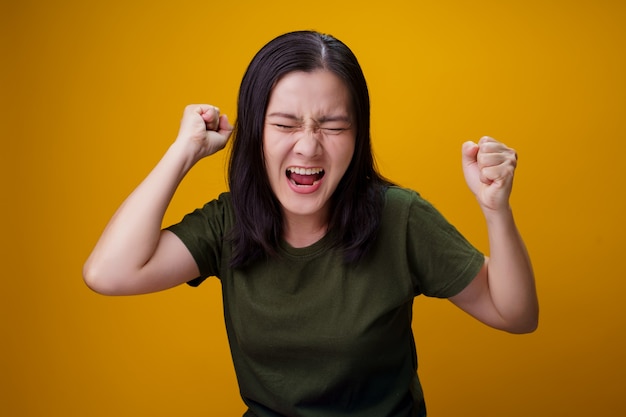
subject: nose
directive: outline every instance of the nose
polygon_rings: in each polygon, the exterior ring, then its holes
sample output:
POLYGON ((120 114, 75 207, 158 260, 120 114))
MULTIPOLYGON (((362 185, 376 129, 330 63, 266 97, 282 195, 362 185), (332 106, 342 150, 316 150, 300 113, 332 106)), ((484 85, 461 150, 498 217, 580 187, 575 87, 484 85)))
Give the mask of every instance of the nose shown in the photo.
POLYGON ((308 126, 302 130, 294 146, 294 152, 308 158, 318 156, 321 152, 322 147, 320 142, 322 135, 321 129, 317 126, 313 125, 314 126, 308 126))

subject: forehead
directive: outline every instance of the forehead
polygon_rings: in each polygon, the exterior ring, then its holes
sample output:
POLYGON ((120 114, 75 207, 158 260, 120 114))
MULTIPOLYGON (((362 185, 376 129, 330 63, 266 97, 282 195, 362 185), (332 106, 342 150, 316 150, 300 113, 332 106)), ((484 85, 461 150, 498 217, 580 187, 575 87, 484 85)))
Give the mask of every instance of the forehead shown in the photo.
POLYGON ((287 74, 280 79, 273 88, 270 97, 267 110, 268 114, 273 112, 290 113, 303 117, 310 116, 315 117, 341 113, 346 116, 352 115, 351 95, 345 82, 339 77, 330 71, 321 69, 311 72, 295 71, 287 74))

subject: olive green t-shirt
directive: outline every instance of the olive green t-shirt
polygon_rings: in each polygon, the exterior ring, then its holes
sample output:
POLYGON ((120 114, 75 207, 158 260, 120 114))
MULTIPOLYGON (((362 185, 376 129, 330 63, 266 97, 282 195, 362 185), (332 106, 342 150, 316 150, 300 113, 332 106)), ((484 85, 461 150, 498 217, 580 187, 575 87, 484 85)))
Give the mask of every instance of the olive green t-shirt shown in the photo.
POLYGON ((397 187, 389 187, 386 192, 381 228, 372 248, 365 259, 356 264, 344 264, 341 252, 333 247, 328 236, 306 248, 294 248, 282 241, 278 257, 256 262, 246 268, 234 269, 228 267, 233 248, 225 237, 234 221, 231 199, 228 192, 187 216, 180 223, 169 228, 185 243, 199 266, 201 276, 189 284, 197 285, 209 276, 217 276, 222 282, 225 321, 233 360, 242 397, 249 409, 244 416, 263 417, 292 416, 328 417, 349 415, 363 417, 400 416, 425 416, 423 397, 417 374, 417 356, 411 327, 413 298, 418 295, 446 298, 459 293, 477 274, 484 262, 484 256, 464 239, 435 208, 413 191, 397 187))

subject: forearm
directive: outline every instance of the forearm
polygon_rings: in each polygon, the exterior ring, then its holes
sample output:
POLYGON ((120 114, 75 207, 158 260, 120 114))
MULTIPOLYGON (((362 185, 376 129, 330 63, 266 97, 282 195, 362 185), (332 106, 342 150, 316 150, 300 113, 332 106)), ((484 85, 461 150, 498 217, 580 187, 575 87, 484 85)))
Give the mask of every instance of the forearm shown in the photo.
POLYGON ((538 319, 538 303, 533 270, 528 252, 514 221, 512 211, 508 208, 494 212, 485 213, 488 231, 490 255, 487 267, 488 286, 493 304, 504 322, 510 327, 509 331, 522 332, 532 331, 536 328, 538 319))

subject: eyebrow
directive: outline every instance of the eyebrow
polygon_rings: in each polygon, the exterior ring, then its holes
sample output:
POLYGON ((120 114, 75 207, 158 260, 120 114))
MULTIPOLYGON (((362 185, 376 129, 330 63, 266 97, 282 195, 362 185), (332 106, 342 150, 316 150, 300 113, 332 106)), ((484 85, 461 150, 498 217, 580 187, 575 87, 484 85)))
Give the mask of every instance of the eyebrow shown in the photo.
MULTIPOLYGON (((320 119, 316 120, 319 123, 329 122, 340 121, 351 123, 350 118, 346 115, 334 115, 330 116, 322 116, 320 119)), ((273 112, 265 117, 279 117, 297 121, 302 120, 293 114, 281 112, 273 112)))

